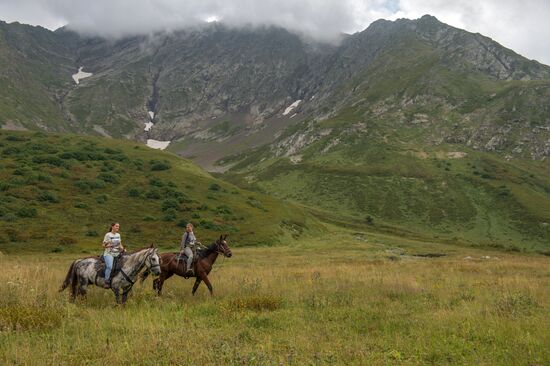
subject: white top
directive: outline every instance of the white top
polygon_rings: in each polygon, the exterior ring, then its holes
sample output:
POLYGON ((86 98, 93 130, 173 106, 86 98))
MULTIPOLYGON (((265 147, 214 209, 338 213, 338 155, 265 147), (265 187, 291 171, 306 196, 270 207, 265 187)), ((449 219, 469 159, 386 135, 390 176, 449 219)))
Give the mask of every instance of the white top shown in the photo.
POLYGON ((116 256, 120 254, 121 248, 121 237, 119 233, 117 233, 113 234, 112 232, 108 232, 105 236, 103 242, 105 244, 111 244, 111 248, 105 248, 105 250, 104 254, 109 254, 113 256, 116 256))

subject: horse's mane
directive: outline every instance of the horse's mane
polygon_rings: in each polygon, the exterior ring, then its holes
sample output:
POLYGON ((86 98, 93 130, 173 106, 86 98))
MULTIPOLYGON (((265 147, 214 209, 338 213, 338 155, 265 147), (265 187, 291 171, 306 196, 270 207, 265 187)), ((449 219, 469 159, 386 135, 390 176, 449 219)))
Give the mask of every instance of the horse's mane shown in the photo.
POLYGON ((207 247, 198 251, 198 255, 201 259, 202 258, 207 256, 216 250, 217 242, 213 242, 207 247))
POLYGON ((150 247, 142 247, 144 248, 137 249, 133 251, 126 254, 126 255, 130 255, 135 254, 141 251, 149 249, 153 249, 150 247))

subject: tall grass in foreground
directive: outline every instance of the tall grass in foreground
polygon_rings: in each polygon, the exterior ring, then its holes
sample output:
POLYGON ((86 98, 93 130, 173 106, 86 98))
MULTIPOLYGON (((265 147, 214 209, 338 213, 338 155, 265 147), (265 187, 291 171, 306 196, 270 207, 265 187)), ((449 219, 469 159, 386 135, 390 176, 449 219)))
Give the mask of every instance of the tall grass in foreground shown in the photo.
POLYGON ((57 290, 72 258, 65 255, 39 258, 28 256, 1 256, 0 264, 0 364, 58 365, 147 364, 186 364, 201 365, 224 364, 264 365, 293 364, 387 364, 550 365, 550 260, 544 257, 503 255, 491 253, 489 260, 480 260, 483 253, 465 249, 446 257, 431 259, 391 255, 380 246, 350 242, 344 250, 332 251, 324 244, 305 243, 302 248, 256 248, 234 250, 235 257, 218 262, 211 276, 216 297, 211 298, 202 284, 197 296, 190 297, 192 282, 175 277, 167 281, 163 298, 155 297, 149 279, 143 286, 137 285, 126 307, 115 306, 112 293, 96 288, 91 289, 87 301, 74 304, 67 302, 67 293, 59 294, 57 290))

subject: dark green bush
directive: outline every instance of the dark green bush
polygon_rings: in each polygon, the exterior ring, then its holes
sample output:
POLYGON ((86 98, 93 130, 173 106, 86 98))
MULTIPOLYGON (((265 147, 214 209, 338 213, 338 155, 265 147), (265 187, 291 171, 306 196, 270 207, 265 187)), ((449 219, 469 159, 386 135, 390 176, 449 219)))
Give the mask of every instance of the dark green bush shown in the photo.
POLYGON ((221 215, 225 215, 232 214, 233 212, 231 208, 225 205, 221 205, 216 208, 216 213, 221 215))
POLYGON ((97 178, 100 180, 101 180, 108 183, 116 184, 119 182, 119 178, 117 175, 110 173, 100 173, 97 178))
POLYGON ((17 142, 28 141, 29 139, 25 137, 16 135, 10 135, 6 137, 7 142, 8 141, 17 142))
POLYGON ((86 232, 86 236, 91 237, 98 237, 99 235, 99 233, 97 231, 93 230, 89 230, 86 232))
POLYGON ((88 192, 95 189, 100 189, 105 187, 106 185, 105 181, 97 179, 95 180, 82 179, 74 183, 75 186, 81 190, 85 192, 88 192))
POLYGON ((107 194, 102 194, 96 197, 96 202, 99 204, 103 204, 107 202, 109 197, 107 194))
POLYGON ((161 171, 168 170, 172 167, 171 166, 169 162, 165 160, 163 161, 155 160, 151 160, 150 165, 151 163, 151 171, 161 171))
POLYGON ((163 187, 164 185, 164 183, 158 178, 154 177, 149 180, 149 184, 153 186, 159 187, 163 187))
POLYGON ((213 230, 215 231, 219 231, 223 228, 221 226, 216 224, 211 221, 207 220, 200 220, 199 223, 199 227, 203 229, 213 230))
POLYGON ((82 202, 79 202, 75 203, 74 207, 77 208, 84 209, 88 208, 88 205, 82 202))
POLYGON ((21 153, 21 149, 16 147, 8 147, 3 149, 2 154, 5 156, 16 155, 20 153, 21 153))
POLYGON ((175 221, 177 217, 177 213, 176 210, 172 209, 169 209, 165 211, 163 218, 164 221, 175 221))
POLYGON ((151 199, 159 199, 161 198, 161 194, 159 190, 157 189, 150 189, 146 194, 146 198, 151 199))
POLYGON ((216 183, 212 183, 212 185, 211 183, 208 189, 212 191, 218 191, 222 188, 221 187, 220 185, 216 183))
POLYGON ((17 220, 17 216, 12 213, 8 213, 3 216, 0 218, 4 221, 9 222, 13 222, 17 220))
POLYGON ((5 182, 0 182, 0 192, 4 192, 9 190, 10 186, 11 187, 9 183, 5 182))
POLYGON ((40 201, 45 202, 54 203, 58 203, 59 201, 58 197, 53 193, 48 191, 43 191, 39 194, 38 198, 40 201))
POLYGON ((189 221, 185 219, 180 219, 177 223, 176 225, 179 227, 185 228, 187 224, 189 221))
POLYGON ((37 216, 37 211, 35 208, 31 207, 22 207, 16 212, 17 216, 24 218, 33 218, 37 216))
POLYGON ((128 196, 131 197, 140 197, 141 195, 141 191, 139 189, 135 188, 130 188, 128 191, 128 196))
POLYGON ((178 201, 174 199, 167 199, 162 202, 162 211, 174 210, 178 210, 180 205, 178 201))
POLYGON ((32 160, 33 163, 38 164, 47 164, 58 167, 63 167, 67 168, 68 164, 62 159, 54 155, 44 155, 40 156, 34 156, 32 160))

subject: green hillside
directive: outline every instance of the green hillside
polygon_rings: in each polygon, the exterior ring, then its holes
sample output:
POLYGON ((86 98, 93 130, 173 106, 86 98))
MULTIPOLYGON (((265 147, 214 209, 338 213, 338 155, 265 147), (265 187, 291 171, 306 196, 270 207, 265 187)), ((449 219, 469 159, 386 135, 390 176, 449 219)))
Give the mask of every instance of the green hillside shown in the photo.
POLYGON ((298 207, 258 194, 242 190, 230 184, 215 179, 194 164, 171 154, 158 151, 136 143, 100 138, 25 132, 12 132, 0 131, 0 250, 9 252, 21 249, 41 251, 58 251, 99 250, 102 237, 111 221, 119 221, 124 240, 131 249, 151 243, 176 249, 187 221, 195 222, 198 239, 207 244, 221 233, 229 233, 234 245, 271 245, 290 242, 311 230, 318 230, 318 223, 298 207))
POLYGON ((264 192, 319 208, 331 213, 332 220, 344 224, 366 225, 371 230, 385 231, 408 237, 418 237, 477 246, 487 246, 510 250, 547 248, 550 243, 550 166, 548 161, 505 160, 496 154, 483 153, 447 144, 429 148, 401 147, 381 142, 378 137, 357 133, 341 144, 325 151, 333 136, 328 135, 303 150, 300 156, 274 157, 272 151, 267 147, 236 157, 239 162, 224 176, 234 182, 264 192))

